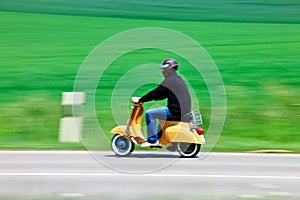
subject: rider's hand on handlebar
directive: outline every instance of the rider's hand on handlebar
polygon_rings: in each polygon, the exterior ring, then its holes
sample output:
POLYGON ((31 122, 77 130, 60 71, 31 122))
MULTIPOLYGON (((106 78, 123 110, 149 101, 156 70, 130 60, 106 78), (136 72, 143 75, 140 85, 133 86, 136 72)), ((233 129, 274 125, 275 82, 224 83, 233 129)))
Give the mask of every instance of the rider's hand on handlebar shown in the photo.
POLYGON ((139 102, 140 97, 132 97, 132 103, 134 104, 138 104, 142 102, 139 102))

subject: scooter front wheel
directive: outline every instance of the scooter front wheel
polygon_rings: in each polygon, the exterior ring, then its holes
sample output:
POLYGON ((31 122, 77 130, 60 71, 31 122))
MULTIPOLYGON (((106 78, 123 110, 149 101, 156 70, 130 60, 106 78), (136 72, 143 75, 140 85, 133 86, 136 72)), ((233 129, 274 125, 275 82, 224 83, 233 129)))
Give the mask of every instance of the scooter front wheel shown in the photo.
POLYGON ((112 144, 111 142, 112 148, 112 149, 116 155, 121 156, 129 156, 134 149, 134 143, 128 140, 123 136, 118 134, 116 134, 112 139, 112 144))
POLYGON ((199 153, 201 146, 200 144, 191 143, 187 143, 179 142, 177 145, 177 149, 179 153, 181 156, 182 157, 189 158, 193 158, 199 153))

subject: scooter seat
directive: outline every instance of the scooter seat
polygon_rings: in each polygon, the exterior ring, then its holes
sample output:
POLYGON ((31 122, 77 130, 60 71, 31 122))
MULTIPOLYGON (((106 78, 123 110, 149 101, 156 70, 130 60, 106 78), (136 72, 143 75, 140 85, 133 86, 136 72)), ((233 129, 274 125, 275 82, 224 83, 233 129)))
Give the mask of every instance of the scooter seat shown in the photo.
POLYGON ((182 118, 180 119, 177 118, 173 119, 169 119, 166 121, 171 121, 186 122, 192 122, 190 121, 194 118, 193 117, 191 113, 187 113, 186 115, 182 116, 182 118))

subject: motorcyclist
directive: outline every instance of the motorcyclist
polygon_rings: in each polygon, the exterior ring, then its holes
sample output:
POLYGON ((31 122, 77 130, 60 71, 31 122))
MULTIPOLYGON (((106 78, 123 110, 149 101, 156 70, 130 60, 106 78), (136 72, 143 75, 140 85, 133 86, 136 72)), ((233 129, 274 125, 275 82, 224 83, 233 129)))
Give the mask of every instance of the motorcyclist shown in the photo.
POLYGON ((139 143, 144 143, 144 147, 148 145, 146 143, 151 144, 157 144, 158 140, 161 135, 160 127, 157 127, 156 119, 164 120, 168 120, 181 121, 183 116, 190 112, 191 108, 191 98, 186 84, 182 78, 177 74, 178 66, 177 61, 171 58, 166 58, 161 64, 160 68, 165 79, 160 83, 160 85, 140 98, 139 101, 141 103, 148 102, 154 100, 160 100, 167 99, 167 106, 160 107, 147 110, 145 114, 146 115, 146 119, 148 138, 146 142, 146 140, 139 143))

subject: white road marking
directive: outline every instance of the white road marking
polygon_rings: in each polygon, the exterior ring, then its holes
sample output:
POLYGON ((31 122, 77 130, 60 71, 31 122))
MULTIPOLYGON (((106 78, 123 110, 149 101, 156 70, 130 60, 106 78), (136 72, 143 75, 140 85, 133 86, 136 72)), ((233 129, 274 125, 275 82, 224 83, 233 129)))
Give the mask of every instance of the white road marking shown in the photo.
POLYGON ((246 199, 255 199, 262 198, 262 196, 258 195, 250 195, 244 194, 246 195, 238 195, 238 197, 246 199))
POLYGON ((281 192, 275 191, 271 191, 267 194, 270 196, 275 197, 287 197, 292 196, 291 193, 287 192, 281 192))
POLYGON ((3 172, 5 173, 0 173, 0 176, 101 176, 116 176, 114 177, 121 176, 142 177, 192 177, 197 178, 195 177, 202 178, 235 178, 239 179, 240 178, 261 179, 299 179, 300 181, 300 176, 264 176, 236 175, 212 175, 192 174, 134 174, 104 173, 51 173, 45 172, 29 173, 23 172, 25 173, 13 172, 3 172))
POLYGON ((65 197, 69 197, 73 198, 80 197, 84 197, 85 195, 81 193, 64 193, 60 194, 60 196, 65 197))

